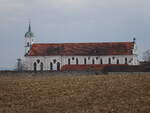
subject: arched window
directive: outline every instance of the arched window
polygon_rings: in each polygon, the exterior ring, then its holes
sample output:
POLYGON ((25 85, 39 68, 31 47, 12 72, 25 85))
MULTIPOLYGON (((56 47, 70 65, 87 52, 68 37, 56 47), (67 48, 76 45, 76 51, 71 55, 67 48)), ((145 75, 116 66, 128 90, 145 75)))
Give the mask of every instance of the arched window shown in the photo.
POLYGON ((61 63, 57 62, 57 71, 60 71, 60 64, 61 63))
POLYGON ((103 64, 103 60, 101 58, 100 60, 100 64, 103 64))
POLYGON ((87 64, 86 58, 84 58, 84 64, 87 64))
POLYGON ((78 58, 76 58, 76 64, 79 64, 78 58))
POLYGON ((31 46, 30 45, 28 41, 27 43, 27 47, 31 46))
POLYGON ((129 63, 127 62, 127 58, 125 58, 125 64, 129 63))
POLYGON ((40 66, 40 70, 43 71, 43 63, 41 62, 40 66))
POLYGON ((50 70, 53 70, 53 63, 51 61, 50 66, 50 70))
POLYGON ((95 60, 93 58, 92 63, 93 64, 95 64, 95 60))
POLYGON ((70 57, 68 60, 68 64, 70 65, 70 57))
POLYGON ((33 67, 34 67, 34 71, 37 71, 37 66, 36 62, 34 62, 33 67))
POLYGON ((117 64, 119 64, 119 59, 117 59, 117 64))
POLYGON ((37 61, 38 65, 40 62, 40 60, 38 58, 37 61))
POLYGON ((108 59, 108 64, 111 64, 111 58, 108 59))
POLYGON ((53 60, 54 64, 56 63, 56 59, 53 60))
POLYGON ((74 60, 74 57, 72 57, 72 60, 74 60))
POLYGON ((96 60, 98 60, 98 57, 96 57, 96 60))

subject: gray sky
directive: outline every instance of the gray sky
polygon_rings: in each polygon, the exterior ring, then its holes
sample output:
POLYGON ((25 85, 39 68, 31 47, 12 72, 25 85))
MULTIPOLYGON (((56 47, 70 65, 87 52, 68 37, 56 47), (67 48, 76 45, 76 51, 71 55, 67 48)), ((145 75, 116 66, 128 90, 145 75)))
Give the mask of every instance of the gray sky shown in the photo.
POLYGON ((14 66, 18 57, 22 57, 24 54, 24 35, 28 28, 28 19, 30 18, 32 22, 32 30, 35 35, 35 42, 46 43, 52 43, 75 42, 97 42, 128 41, 132 41, 134 35, 137 38, 138 50, 140 57, 144 51, 150 48, 149 41, 150 43, 150 0, 0 0, 0 70, 3 67, 10 67, 14 66))

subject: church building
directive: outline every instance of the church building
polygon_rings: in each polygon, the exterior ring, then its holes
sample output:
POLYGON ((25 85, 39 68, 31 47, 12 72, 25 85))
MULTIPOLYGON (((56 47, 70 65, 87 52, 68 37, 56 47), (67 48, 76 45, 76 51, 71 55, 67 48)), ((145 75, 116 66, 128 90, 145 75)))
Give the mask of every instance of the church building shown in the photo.
POLYGON ((62 67, 67 65, 71 66, 72 65, 77 65, 80 69, 80 65, 91 65, 102 64, 100 65, 107 64, 113 64, 118 65, 122 64, 131 65, 138 65, 138 60, 136 52, 136 40, 134 39, 133 41, 129 42, 106 42, 100 43, 102 42, 92 43, 35 43, 33 42, 34 36, 33 32, 32 34, 30 23, 29 25, 28 32, 25 33, 25 46, 24 65, 24 69, 28 71, 59 71, 63 68, 62 67))

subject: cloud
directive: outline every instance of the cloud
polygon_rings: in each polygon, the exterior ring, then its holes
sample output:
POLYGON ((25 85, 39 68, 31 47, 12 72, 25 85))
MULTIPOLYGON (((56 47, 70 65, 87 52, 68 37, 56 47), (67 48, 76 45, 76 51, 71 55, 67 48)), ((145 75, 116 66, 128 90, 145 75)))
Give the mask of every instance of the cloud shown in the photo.
POLYGON ((10 0, 12 1, 8 0, 0 0, 0 13, 4 13, 13 12, 15 10, 22 8, 24 6, 23 2, 22 2, 19 0, 10 0))
POLYGON ((84 2, 83 1, 85 0, 36 0, 37 3, 43 5, 53 8, 61 8, 68 7, 72 7, 77 6, 75 7, 81 6, 84 2))

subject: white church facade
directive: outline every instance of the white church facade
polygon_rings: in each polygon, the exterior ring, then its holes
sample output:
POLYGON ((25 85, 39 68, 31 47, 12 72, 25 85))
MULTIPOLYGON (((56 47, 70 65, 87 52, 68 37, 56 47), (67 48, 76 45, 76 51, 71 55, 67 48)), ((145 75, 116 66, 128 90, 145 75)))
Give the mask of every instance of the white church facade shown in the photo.
POLYGON ((33 42, 34 34, 32 33, 30 24, 29 23, 29 28, 27 33, 25 35, 25 48, 24 65, 24 69, 28 71, 60 71, 63 66, 68 65, 89 65, 102 64, 100 65, 107 64, 118 64, 134 65, 138 65, 138 60, 136 52, 136 47, 135 38, 133 41, 129 42, 114 42, 94 43, 35 43, 33 42))

